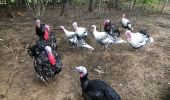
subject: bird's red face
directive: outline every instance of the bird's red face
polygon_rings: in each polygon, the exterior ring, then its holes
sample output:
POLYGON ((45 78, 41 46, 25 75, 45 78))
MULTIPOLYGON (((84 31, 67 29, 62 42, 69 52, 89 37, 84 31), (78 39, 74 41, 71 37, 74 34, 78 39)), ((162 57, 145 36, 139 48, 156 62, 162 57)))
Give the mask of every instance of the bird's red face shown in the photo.
POLYGON ((56 60, 53 54, 52 55, 52 50, 50 46, 46 46, 45 49, 47 53, 48 57, 48 59, 52 65, 55 65, 56 64, 56 60))

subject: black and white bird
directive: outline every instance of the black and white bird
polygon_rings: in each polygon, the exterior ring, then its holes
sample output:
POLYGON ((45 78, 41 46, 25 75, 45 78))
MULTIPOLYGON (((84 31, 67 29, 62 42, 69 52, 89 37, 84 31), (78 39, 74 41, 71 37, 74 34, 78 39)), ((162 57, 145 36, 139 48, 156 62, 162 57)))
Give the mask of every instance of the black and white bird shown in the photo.
POLYGON ((79 47, 87 48, 91 50, 94 50, 94 48, 85 42, 84 39, 79 37, 75 32, 69 31, 64 28, 64 26, 60 26, 60 27, 64 32, 67 38, 68 38, 71 45, 79 47))
POLYGON ((133 48, 139 48, 143 46, 148 43, 152 43, 153 42, 153 38, 149 36, 149 34, 144 30, 139 30, 139 32, 134 33, 129 30, 126 30, 125 35, 127 38, 127 40, 133 48))
POLYGON ((75 33, 79 35, 78 36, 81 38, 83 38, 87 37, 88 33, 88 30, 86 28, 82 27, 78 27, 77 22, 73 22, 72 26, 73 26, 75 33))
POLYGON ((34 59, 34 68, 36 72, 38 77, 43 81, 46 83, 46 81, 49 79, 47 78, 51 78, 53 77, 57 74, 61 72, 62 68, 62 64, 60 56, 59 56, 55 50, 51 50, 53 49, 49 46, 46 46, 46 45, 42 43, 38 43, 38 44, 32 46, 28 48, 28 51, 29 55, 33 57, 34 59))
POLYGON ((122 14, 122 20, 121 21, 122 27, 129 30, 133 30, 133 27, 130 21, 127 19, 125 14, 122 14))
POLYGON ((104 44, 106 47, 106 49, 109 45, 114 44, 126 43, 126 41, 121 39, 122 38, 114 38, 110 35, 105 32, 99 32, 96 30, 96 26, 94 25, 92 25, 93 29, 93 34, 97 42, 101 44, 104 44))
POLYGON ((75 70, 80 74, 80 79, 82 91, 82 94, 84 98, 84 100, 121 100, 121 99, 118 93, 108 84, 102 80, 97 79, 93 80, 88 79, 88 73, 86 68, 82 66, 79 66, 78 68, 77 66, 75 70))
POLYGON ((120 32, 117 26, 114 24, 108 19, 107 18, 104 22, 104 28, 105 32, 106 32, 110 35, 114 37, 119 37, 120 36, 120 32))
POLYGON ((57 48, 57 41, 55 36, 53 32, 50 31, 49 25, 44 24, 43 25, 39 19, 37 20, 36 21, 36 33, 38 37, 39 35, 39 38, 45 41, 46 41, 47 45, 51 46, 54 50, 55 49, 57 48))

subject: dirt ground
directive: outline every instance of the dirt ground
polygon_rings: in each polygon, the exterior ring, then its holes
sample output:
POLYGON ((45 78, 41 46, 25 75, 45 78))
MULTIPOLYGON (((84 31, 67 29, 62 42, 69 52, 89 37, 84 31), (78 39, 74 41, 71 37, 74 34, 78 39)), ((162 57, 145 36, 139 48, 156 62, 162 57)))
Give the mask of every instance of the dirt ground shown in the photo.
POLYGON ((170 14, 157 15, 159 14, 147 14, 138 17, 138 20, 134 27, 136 31, 140 29, 148 29, 150 36, 154 38, 154 42, 143 47, 136 51, 127 44, 113 45, 109 48, 107 53, 105 50, 101 50, 102 46, 96 43, 93 35, 89 35, 87 38, 87 42, 96 49, 91 52, 87 49, 77 48, 70 46, 63 32, 56 29, 61 25, 65 26, 67 30, 72 30, 72 22, 77 21, 79 25, 85 27, 89 28, 93 24, 97 25, 97 27, 102 26, 104 19, 109 18, 118 25, 122 33, 121 37, 125 38, 123 34, 125 30, 121 27, 120 22, 122 13, 126 13, 129 19, 133 22, 136 18, 134 13, 125 12, 121 12, 116 10, 102 10, 101 18, 98 18, 98 13, 93 13, 89 14, 84 10, 72 9, 70 12, 68 17, 59 16, 60 9, 53 7, 51 7, 46 10, 47 11, 42 21, 50 25, 51 29, 56 33, 57 39, 58 48, 57 52, 61 55, 63 64, 63 68, 62 72, 51 79, 48 87, 41 81, 37 77, 35 72, 33 68, 33 59, 28 56, 26 51, 26 47, 30 44, 34 44, 37 38, 35 33, 35 29, 33 20, 26 12, 22 12, 22 14, 19 14, 13 18, 4 17, 5 12, 1 13, 0 24, 0 86, 0 100, 84 100, 81 96, 81 91, 79 79, 79 75, 74 70, 75 67, 81 65, 87 67, 90 79, 101 79, 105 81, 111 85, 120 95, 123 100, 170 100, 170 14))

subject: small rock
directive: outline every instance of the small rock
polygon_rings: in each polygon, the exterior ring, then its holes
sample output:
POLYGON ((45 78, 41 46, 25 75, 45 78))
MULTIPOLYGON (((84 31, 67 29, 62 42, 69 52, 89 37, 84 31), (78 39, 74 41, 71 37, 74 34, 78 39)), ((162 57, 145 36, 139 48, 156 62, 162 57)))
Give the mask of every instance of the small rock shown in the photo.
POLYGON ((14 12, 11 12, 7 14, 7 17, 13 18, 16 17, 14 12))
POLYGON ((104 73, 104 72, 97 69, 93 69, 99 73, 99 74, 104 73))
POLYGON ((4 98, 6 96, 1 94, 0 93, 0 98, 4 98))
POLYGON ((20 64, 25 62, 25 60, 19 60, 18 63, 20 64))
POLYGON ((16 16, 22 16, 23 18, 24 14, 21 12, 16 12, 16 16))

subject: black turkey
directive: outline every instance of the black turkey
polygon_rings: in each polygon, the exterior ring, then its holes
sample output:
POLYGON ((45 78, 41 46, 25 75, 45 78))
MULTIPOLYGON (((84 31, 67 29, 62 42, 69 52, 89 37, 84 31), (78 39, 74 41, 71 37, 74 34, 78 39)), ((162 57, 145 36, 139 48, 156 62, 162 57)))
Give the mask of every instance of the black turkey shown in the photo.
POLYGON ((55 36, 53 32, 51 32, 49 26, 45 24, 41 24, 40 20, 36 20, 36 33, 38 37, 39 35, 39 38, 45 40, 43 41, 47 41, 45 42, 54 49, 56 49, 57 45, 56 37, 55 36))
POLYGON ((84 98, 84 100, 121 100, 121 99, 119 95, 110 85, 103 81, 98 79, 94 80, 89 80, 88 77, 87 69, 85 67, 82 66, 76 67, 75 71, 76 70, 80 75, 81 86, 82 90, 82 94, 84 98))
POLYGON ((34 46, 28 48, 28 52, 30 56, 31 56, 35 59, 34 62, 34 67, 38 77, 45 82, 45 80, 46 82, 48 78, 52 78, 53 77, 60 72, 61 72, 62 68, 62 64, 60 56, 53 50, 52 49, 50 46, 46 46, 43 42, 39 42, 35 45, 32 45, 34 46))
POLYGON ((39 39, 36 43, 36 44, 28 47, 27 49, 28 55, 35 58, 44 50, 45 46, 47 46, 47 44, 43 39, 39 39))
POLYGON ((113 37, 119 37, 120 36, 120 32, 117 26, 114 24, 108 19, 104 21, 104 28, 105 32, 106 32, 113 37))

